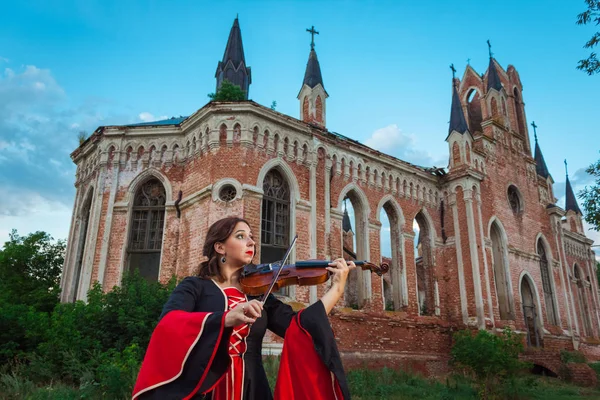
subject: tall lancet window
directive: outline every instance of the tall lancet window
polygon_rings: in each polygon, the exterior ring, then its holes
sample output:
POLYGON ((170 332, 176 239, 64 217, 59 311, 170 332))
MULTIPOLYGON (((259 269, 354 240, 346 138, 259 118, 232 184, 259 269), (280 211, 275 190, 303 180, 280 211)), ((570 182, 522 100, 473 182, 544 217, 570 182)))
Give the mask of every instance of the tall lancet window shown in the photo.
POLYGON ((290 190, 287 182, 278 170, 272 169, 266 176, 263 182, 263 190, 261 232, 261 263, 267 263, 281 260, 282 259, 289 244, 290 202, 290 190))
POLYGON ((577 288, 577 292, 579 305, 579 309, 583 322, 584 328, 584 332, 585 336, 592 336, 593 332, 589 315, 589 309, 587 299, 586 292, 583 279, 583 275, 581 272, 580 267, 576 264, 574 268, 574 276, 576 280, 577 288))
POLYGON ((154 178, 144 183, 136 192, 133 205, 128 252, 128 265, 130 273, 138 269, 141 276, 151 281, 158 280, 162 245, 166 195, 164 186, 158 179, 154 178))
POLYGON ((84 262, 84 258, 89 227, 91 207, 93 196, 93 189, 88 195, 84 203, 81 211, 79 215, 80 226, 79 231, 79 237, 75 270, 71 295, 71 301, 76 302, 78 293, 84 262))
POLYGON ((546 307, 546 311, 548 323, 552 325, 557 325, 558 323, 556 308, 554 301, 554 296, 552 288, 548 260, 545 249, 543 245, 541 240, 538 240, 537 251, 540 258, 540 267, 545 301, 546 307))

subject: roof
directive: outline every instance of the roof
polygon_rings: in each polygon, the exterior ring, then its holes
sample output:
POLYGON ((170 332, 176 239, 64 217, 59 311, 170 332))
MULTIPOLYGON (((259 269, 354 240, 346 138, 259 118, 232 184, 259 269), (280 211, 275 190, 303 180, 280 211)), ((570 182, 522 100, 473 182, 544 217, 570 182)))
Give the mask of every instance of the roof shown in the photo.
POLYGON ((240 27, 238 18, 236 17, 232 26, 226 47, 223 58, 222 62, 225 63, 230 59, 234 64, 236 69, 242 61, 246 64, 244 53, 240 27))
POLYGON ((143 126, 161 126, 178 125, 188 118, 189 117, 178 117, 180 118, 171 117, 170 119, 160 120, 159 121, 147 122, 133 124, 123 125, 124 126, 130 127, 143 126))
POLYGON ((498 72, 496 68, 495 61, 491 56, 490 59, 488 70, 487 84, 487 88, 488 92, 492 87, 498 91, 502 90, 502 86, 498 72))
POLYGON ((319 62, 315 50, 311 49, 308 60, 304 78, 303 83, 307 85, 311 88, 313 88, 320 83, 324 87, 319 62))
POLYGON ((347 210, 345 208, 342 223, 342 227, 344 232, 347 232, 352 231, 352 228, 349 216, 347 210))
POLYGON ((544 178, 548 178, 550 175, 542 153, 538 143, 537 138, 536 137, 535 144, 535 150, 534 157, 536 164, 536 173, 544 178))
POLYGON ((465 118, 460 100, 456 86, 453 79, 453 89, 450 121, 448 134, 449 132, 449 135, 452 131, 456 131, 462 134, 468 132, 468 126, 465 118))
POLYGON ((566 205, 565 210, 567 211, 571 210, 574 211, 579 214, 582 215, 582 213, 578 205, 571 185, 567 174, 566 181, 566 205))

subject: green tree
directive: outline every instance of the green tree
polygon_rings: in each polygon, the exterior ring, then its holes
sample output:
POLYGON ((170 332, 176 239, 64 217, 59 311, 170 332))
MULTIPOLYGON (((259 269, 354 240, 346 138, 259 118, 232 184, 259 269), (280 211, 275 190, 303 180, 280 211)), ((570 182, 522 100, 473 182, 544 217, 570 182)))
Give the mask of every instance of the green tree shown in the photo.
POLYGON ((211 93, 207 96, 213 101, 242 101, 246 99, 246 93, 242 90, 240 86, 232 83, 227 80, 223 80, 221 84, 216 93, 211 93))
POLYGON ((583 200, 584 216, 585 221, 591 225, 594 230, 600 231, 600 159, 594 164, 590 165, 586 170, 586 172, 595 178, 595 182, 590 187, 586 186, 583 190, 579 192, 579 197, 583 200))
MULTIPOLYGON (((588 8, 577 16, 577 25, 583 25, 592 24, 596 26, 600 25, 600 1, 596 0, 584 0, 588 8)), ((596 53, 592 51, 588 58, 580 60, 577 68, 585 72, 590 75, 600 72, 600 60, 598 60, 596 53)), ((600 32, 596 32, 589 41, 585 43, 584 48, 588 49, 592 49, 600 43, 600 32)))
POLYGON ((61 240, 55 242, 50 235, 44 232, 37 232, 24 236, 20 236, 13 230, 0 253, 0 304, 16 304, 34 307, 36 311, 50 312, 59 301, 60 285, 60 276, 64 260, 65 242, 61 240))
POLYGON ((479 389, 481 399, 488 399, 491 394, 497 391, 498 385, 515 377, 518 371, 527 365, 519 360, 519 354, 523 349, 520 337, 506 327, 501 335, 495 335, 485 330, 479 330, 475 335, 469 330, 460 331, 454 334, 454 344, 451 350, 451 363, 474 377, 479 389))

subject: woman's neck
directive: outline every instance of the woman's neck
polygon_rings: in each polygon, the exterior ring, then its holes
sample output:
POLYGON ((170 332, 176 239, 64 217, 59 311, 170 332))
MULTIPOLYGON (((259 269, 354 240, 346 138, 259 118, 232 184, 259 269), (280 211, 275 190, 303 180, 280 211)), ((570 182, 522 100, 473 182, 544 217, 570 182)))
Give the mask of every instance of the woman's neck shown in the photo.
POLYGON ((239 287, 239 279, 241 274, 242 268, 240 267, 235 267, 227 265, 221 265, 221 275, 223 276, 223 280, 220 284, 225 287, 231 286, 235 287, 239 287))

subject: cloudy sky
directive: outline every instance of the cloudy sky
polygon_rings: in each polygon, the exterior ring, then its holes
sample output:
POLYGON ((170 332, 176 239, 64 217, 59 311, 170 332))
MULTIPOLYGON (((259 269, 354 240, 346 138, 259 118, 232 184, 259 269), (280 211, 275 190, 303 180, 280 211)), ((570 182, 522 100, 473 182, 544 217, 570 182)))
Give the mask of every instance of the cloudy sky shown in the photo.
POLYGON ((216 65, 222 55, 232 21, 239 12, 247 63, 252 67, 251 99, 267 106, 276 101, 278 111, 298 117, 299 106, 296 96, 300 88, 309 51, 310 36, 304 30, 313 25, 320 33, 315 40, 326 89, 330 95, 327 105, 327 128, 403 159, 422 165, 447 166, 447 133, 451 93, 450 62, 455 64, 460 78, 468 62, 481 74, 489 63, 486 40, 490 39, 495 58, 505 69, 510 63, 518 69, 523 83, 528 122, 536 120, 542 150, 555 181, 559 204, 564 204, 564 159, 568 158, 571 179, 577 191, 591 181, 582 170, 599 158, 600 140, 597 95, 600 91, 600 76, 590 77, 575 69, 576 62, 587 55, 582 46, 595 30, 575 25, 576 15, 584 9, 584 1, 457 1, 329 2, 214 2, 182 1, 173 2, 69 1, 34 1, 4 3, 0 17, 0 243, 4 242, 13 228, 22 234, 44 229, 56 238, 67 238, 74 197, 74 166, 68 155, 76 148, 79 131, 93 132, 99 125, 130 123, 190 114, 207 103, 207 94, 214 91, 216 65))

